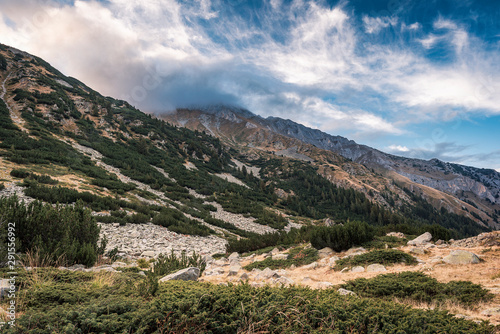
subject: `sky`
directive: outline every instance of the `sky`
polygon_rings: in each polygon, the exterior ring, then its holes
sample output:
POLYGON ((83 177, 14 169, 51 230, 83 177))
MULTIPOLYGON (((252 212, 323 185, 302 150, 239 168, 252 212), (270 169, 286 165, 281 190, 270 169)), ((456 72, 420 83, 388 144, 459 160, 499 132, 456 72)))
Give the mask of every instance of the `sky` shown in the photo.
POLYGON ((408 0, 296 1, 276 0, 147 0, 105 0, 99 1, 57 0, 0 0, 0 42, 41 57, 69 76, 77 78, 103 94, 126 100, 143 111, 157 114, 171 111, 176 108, 220 104, 240 106, 264 117, 273 116, 289 119, 334 135, 340 135, 392 154, 425 159, 436 159, 484 168, 500 169, 500 0, 475 1, 469 0, 426 1, 408 0))

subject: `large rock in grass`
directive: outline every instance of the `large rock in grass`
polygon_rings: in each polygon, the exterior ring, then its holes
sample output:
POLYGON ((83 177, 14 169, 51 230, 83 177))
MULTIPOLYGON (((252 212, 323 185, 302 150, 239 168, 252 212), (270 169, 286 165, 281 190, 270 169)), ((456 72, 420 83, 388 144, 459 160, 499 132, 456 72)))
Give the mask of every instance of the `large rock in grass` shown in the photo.
POLYGON ((454 250, 447 256, 443 258, 443 261, 449 264, 476 264, 480 262, 480 261, 479 257, 475 254, 471 252, 462 250, 454 250))
POLYGON ((412 240, 407 243, 409 245, 417 246, 426 244, 432 240, 432 236, 429 232, 425 232, 425 233, 412 240))
POLYGON ((196 281, 199 277, 200 273, 200 269, 196 267, 189 267, 168 275, 164 277, 159 280, 160 282, 164 282, 172 280, 194 281, 196 281))
POLYGON ((318 251, 318 255, 320 258, 324 258, 332 254, 333 254, 333 250, 331 248, 327 247, 324 248, 318 251))
POLYGON ((386 271, 386 267, 380 264, 372 264, 368 266, 366 270, 368 272, 381 272, 386 271))

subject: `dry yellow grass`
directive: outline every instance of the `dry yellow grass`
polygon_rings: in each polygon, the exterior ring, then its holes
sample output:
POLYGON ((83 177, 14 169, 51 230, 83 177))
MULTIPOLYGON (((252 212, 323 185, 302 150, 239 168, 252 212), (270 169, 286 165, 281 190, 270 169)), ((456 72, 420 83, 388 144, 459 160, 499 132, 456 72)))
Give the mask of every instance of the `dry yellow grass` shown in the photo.
MULTIPOLYGON (((486 247, 478 247, 476 248, 457 248, 470 251, 481 256, 484 261, 478 264, 464 265, 453 265, 442 263, 430 263, 431 258, 437 256, 443 257, 448 255, 453 248, 431 248, 427 254, 416 256, 427 263, 420 265, 412 266, 400 265, 388 266, 386 272, 367 272, 355 273, 349 272, 341 273, 324 266, 314 269, 305 269, 301 267, 293 269, 286 269, 286 276, 294 281, 296 285, 305 286, 315 289, 324 287, 324 282, 339 285, 357 278, 371 278, 380 274, 395 273, 406 271, 421 271, 438 280, 445 283, 454 280, 464 280, 479 284, 496 296, 491 302, 478 304, 475 309, 467 309, 457 304, 448 302, 440 306, 440 309, 447 310, 454 314, 459 314, 482 320, 489 320, 492 324, 500 325, 500 316, 487 316, 480 313, 486 310, 500 306, 500 276, 496 275, 500 272, 500 247, 493 247, 485 253, 481 253, 486 247)), ((243 271, 237 276, 227 277, 227 266, 226 271, 223 275, 209 276, 203 276, 201 280, 217 284, 230 282, 237 283, 243 271)), ((431 309, 436 308, 435 304, 418 303, 410 300, 395 300, 398 302, 418 308, 431 309)), ((255 274, 247 272, 249 276, 248 283, 258 285, 269 284, 269 280, 257 280, 255 274)), ((254 257, 254 261, 264 260, 264 255, 254 257)), ((252 262, 251 260, 245 260, 240 263, 244 266, 252 262)), ((410 247, 402 247, 401 250, 409 252, 410 247)), ((334 254, 341 257, 346 253, 334 254)))

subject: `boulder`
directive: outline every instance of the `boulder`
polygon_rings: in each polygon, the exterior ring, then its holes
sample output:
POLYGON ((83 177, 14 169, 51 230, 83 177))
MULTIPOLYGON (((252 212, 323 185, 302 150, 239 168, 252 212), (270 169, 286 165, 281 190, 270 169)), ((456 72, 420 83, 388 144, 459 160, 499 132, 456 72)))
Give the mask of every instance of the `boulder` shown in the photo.
POLYGON ((225 258, 220 258, 222 259, 219 259, 213 262, 217 266, 225 266, 229 265, 229 264, 225 258))
POLYGON ((479 257, 475 254, 471 252, 462 250, 454 250, 447 256, 443 258, 443 261, 449 264, 476 264, 480 262, 480 261, 479 257))
POLYGON ((414 247, 410 249, 410 253, 421 255, 424 255, 426 252, 426 250, 422 248, 418 247, 414 247))
POLYGON ((307 270, 314 269, 318 268, 319 266, 318 262, 313 262, 313 263, 306 265, 302 266, 302 268, 307 270))
POLYGON ((352 291, 346 289, 340 288, 336 291, 341 295, 350 295, 357 296, 355 295, 357 294, 352 291))
POLYGON ((406 236, 403 233, 399 232, 390 232, 385 235, 387 236, 391 236, 399 238, 403 238, 406 236))
POLYGON ((224 270, 221 268, 214 268, 210 270, 205 270, 203 274, 206 276, 211 276, 224 274, 224 270))
POLYGON ((330 226, 334 226, 335 224, 335 223, 332 219, 328 218, 325 218, 324 221, 324 225, 329 227, 330 226))
POLYGON ((270 253, 271 256, 275 255, 280 253, 280 250, 278 248, 274 248, 270 253))
POLYGON ((269 268, 265 268, 259 275, 266 279, 275 278, 279 278, 280 276, 279 274, 269 268))
POLYGON ((432 240, 432 236, 429 232, 425 232, 425 233, 410 241, 408 241, 407 245, 417 246, 426 244, 432 240))
POLYGON ((296 283, 291 279, 287 277, 283 276, 280 277, 276 279, 273 279, 273 283, 277 284, 286 285, 292 285, 296 283))
POLYGON ((230 261, 234 259, 239 259, 240 257, 239 253, 235 252, 233 252, 228 258, 230 261))
POLYGON ((288 254, 273 254, 272 256, 272 260, 286 260, 288 258, 288 254))
POLYGON ((365 270, 365 268, 361 266, 355 266, 357 267, 353 267, 351 270, 351 272, 356 273, 360 272, 364 272, 365 270))
POLYGON ((497 307, 493 308, 487 309, 481 312, 482 315, 491 316, 496 316, 500 315, 500 307, 497 307))
POLYGON ((228 276, 236 276, 238 273, 242 268, 241 266, 237 265, 233 266, 232 265, 229 269, 228 276))
POLYGON ((154 251, 144 251, 143 253, 142 251, 141 257, 155 258, 154 257, 156 256, 156 252, 154 251))
POLYGON ((324 258, 332 254, 333 252, 333 250, 331 248, 327 247, 324 248, 318 251, 318 255, 320 258, 324 258))
POLYGON ((366 270, 368 272, 381 272, 386 271, 386 267, 380 264, 372 264, 368 266, 366 270))
POLYGON ((362 254, 367 252, 367 250, 362 247, 358 247, 356 248, 351 248, 346 252, 346 256, 353 256, 362 254))
POLYGON ((330 282, 318 282, 317 285, 318 288, 321 289, 329 288, 330 287, 334 285, 330 282))
POLYGON ((333 269, 335 267, 336 263, 340 258, 336 256, 334 256, 330 258, 328 262, 328 266, 333 269))
POLYGON ((168 275, 164 277, 159 280, 160 282, 164 282, 172 280, 194 281, 196 281, 198 278, 200 274, 200 269, 196 267, 189 267, 168 275))
POLYGON ((244 281, 249 279, 249 277, 247 273, 243 273, 240 277, 241 278, 239 279, 244 281))

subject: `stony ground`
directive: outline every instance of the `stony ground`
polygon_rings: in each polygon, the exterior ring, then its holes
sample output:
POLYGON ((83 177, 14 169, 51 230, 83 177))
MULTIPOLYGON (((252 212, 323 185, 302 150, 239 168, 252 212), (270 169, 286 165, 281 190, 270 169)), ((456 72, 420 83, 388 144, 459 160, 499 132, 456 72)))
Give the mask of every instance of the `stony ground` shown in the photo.
MULTIPOLYGON (((423 272, 442 282, 447 282, 453 280, 466 280, 481 285, 497 296, 491 303, 478 305, 476 310, 465 309, 457 305, 447 305, 446 308, 455 314, 473 319, 488 320, 495 324, 500 324, 500 245, 490 246, 477 245, 473 247, 467 247, 444 244, 437 246, 431 243, 421 247, 407 246, 398 248, 415 256, 420 262, 412 266, 401 264, 386 267, 380 266, 372 266, 372 268, 365 268, 361 271, 354 270, 338 271, 333 270, 336 259, 365 251, 361 249, 352 249, 348 252, 323 254, 320 260, 309 265, 281 270, 262 270, 255 269, 249 272, 241 268, 255 261, 260 261, 270 256, 278 257, 285 252, 275 250, 274 254, 252 255, 248 257, 240 257, 234 254, 230 257, 211 261, 200 279, 202 281, 218 284, 236 283, 242 281, 247 281, 254 286, 262 286, 268 284, 289 285, 293 284, 310 287, 314 289, 332 287, 360 277, 368 278, 387 273, 396 273, 404 271, 418 271, 423 272), (452 252, 457 250, 464 250, 476 254, 482 261, 477 264, 449 264, 442 260, 452 252)), ((412 307, 431 308, 435 306, 411 303, 412 307)), ((498 241, 499 235, 495 233, 498 241)))

